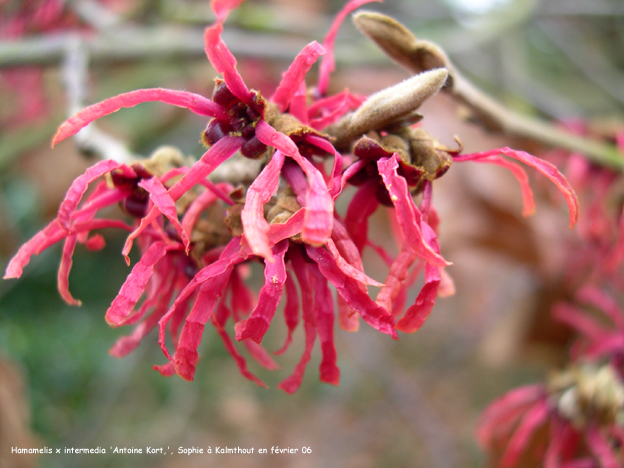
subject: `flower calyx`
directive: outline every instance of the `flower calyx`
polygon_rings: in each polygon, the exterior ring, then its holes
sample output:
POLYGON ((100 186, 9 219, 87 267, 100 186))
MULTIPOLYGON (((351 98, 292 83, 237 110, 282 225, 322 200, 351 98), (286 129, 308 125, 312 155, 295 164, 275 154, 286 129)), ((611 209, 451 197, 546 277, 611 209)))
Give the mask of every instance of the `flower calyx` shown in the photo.
POLYGON ((255 134, 255 129, 259 120, 264 117, 268 103, 257 90, 251 90, 251 104, 244 103, 230 91, 225 81, 216 77, 212 100, 228 110, 226 119, 212 118, 202 135, 201 142, 209 148, 222 138, 226 136, 241 137, 245 140, 240 149, 242 155, 250 159, 259 159, 267 153, 267 146, 258 139, 255 134))
POLYGON ((592 364, 581 364, 556 373, 551 376, 549 383, 550 396, 555 400, 558 411, 561 415, 572 422, 577 427, 581 428, 593 422, 597 422, 601 425, 624 424, 624 383, 613 368, 607 364, 600 366, 592 364))

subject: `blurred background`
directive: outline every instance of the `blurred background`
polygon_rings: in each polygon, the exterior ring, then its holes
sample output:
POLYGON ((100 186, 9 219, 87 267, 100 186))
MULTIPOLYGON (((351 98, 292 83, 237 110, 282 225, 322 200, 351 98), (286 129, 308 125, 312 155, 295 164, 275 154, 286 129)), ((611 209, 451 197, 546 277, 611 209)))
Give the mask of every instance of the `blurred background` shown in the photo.
MULTIPOLYGON (((303 331, 298 329, 291 351, 278 359, 282 370, 271 372, 249 365, 271 388, 262 390, 242 377, 216 335, 208 329, 200 349, 201 359, 194 382, 162 377, 150 367, 165 361, 153 334, 129 357, 118 361, 106 352, 125 331, 107 327, 103 315, 129 271, 119 253, 124 239, 109 234, 105 250, 95 253, 77 248, 70 282, 72 293, 84 303, 80 308, 67 306, 58 295, 55 279, 61 248, 53 248, 32 259, 21 279, 0 282, 0 467, 204 467, 213 464, 226 467, 445 467, 486 466, 487 460, 474 441, 473 429, 485 405, 512 387, 540 380, 565 359, 570 332, 549 320, 550 305, 571 293, 564 285, 562 267, 576 234, 569 231, 563 198, 536 176, 537 214, 522 219, 520 190, 513 178, 501 168, 458 163, 435 184, 434 203, 441 217, 441 253, 455 264, 447 272, 455 279, 456 296, 439 300, 423 330, 395 342, 363 325, 358 333, 335 332, 342 380, 338 388, 318 382, 319 349, 315 350, 301 389, 291 397, 274 387, 292 371, 303 347, 303 331), (109 447, 216 446, 312 448, 309 455, 215 455, 207 456, 113 455, 109 447), (10 447, 104 447, 107 455, 10 455, 10 447)), ((80 107, 123 92, 143 87, 167 87, 211 95, 214 73, 203 52, 203 28, 214 20, 207 0, 1 0, 0 9, 0 253, 3 267, 25 241, 52 219, 71 181, 95 161, 71 139, 50 150, 49 141, 59 123, 80 107)), ((439 43, 466 77, 513 109, 549 120, 581 119, 604 131, 624 125, 624 3, 620 0, 390 0, 365 6, 398 18, 420 38, 439 43)), ((312 39, 321 41, 342 1, 318 0, 246 1, 228 20, 223 38, 238 58, 240 71, 249 86, 269 94, 294 56, 312 39)), ((163 143, 197 157, 204 153, 198 139, 206 121, 182 109, 149 102, 99 120, 98 131, 135 154, 148 155, 163 143)), ((336 41, 337 67, 329 90, 369 94, 408 77, 346 20, 336 41)), ((469 153, 508 145, 546 155, 546 148, 488 133, 461 118, 462 112, 448 96, 436 96, 422 107, 424 128, 449 146, 457 134, 469 153)), ((388 236, 386 219, 380 211, 372 219, 373 236, 381 242, 388 236)), ((265 340, 268 349, 280 348, 286 329, 272 326, 265 340)), ((377 258, 372 254, 364 260, 380 270, 377 258)), ((316 69, 307 82, 314 84, 316 69)))

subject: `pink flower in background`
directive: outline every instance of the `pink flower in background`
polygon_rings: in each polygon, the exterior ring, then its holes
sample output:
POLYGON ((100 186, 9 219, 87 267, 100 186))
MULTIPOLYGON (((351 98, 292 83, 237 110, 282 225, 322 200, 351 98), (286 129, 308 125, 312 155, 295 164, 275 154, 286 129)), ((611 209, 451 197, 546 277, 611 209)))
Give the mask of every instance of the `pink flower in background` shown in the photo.
POLYGON ((618 468, 624 463, 622 448, 624 444, 624 430, 617 419, 624 403, 624 386, 608 366, 601 368, 573 369, 552 379, 549 386, 537 385, 516 388, 490 404, 481 417, 477 430, 477 437, 481 446, 494 455, 491 466, 499 468, 512 468, 518 466, 542 466, 546 468, 618 468))
POLYGON ((581 336, 576 341, 572 349, 572 356, 574 360, 585 359, 595 360, 609 358, 624 378, 624 312, 613 297, 596 287, 587 285, 579 289, 575 297, 577 302, 595 310, 601 311, 599 315, 592 313, 588 310, 584 311, 577 306, 566 303, 557 303, 553 309, 554 317, 575 329, 581 336))

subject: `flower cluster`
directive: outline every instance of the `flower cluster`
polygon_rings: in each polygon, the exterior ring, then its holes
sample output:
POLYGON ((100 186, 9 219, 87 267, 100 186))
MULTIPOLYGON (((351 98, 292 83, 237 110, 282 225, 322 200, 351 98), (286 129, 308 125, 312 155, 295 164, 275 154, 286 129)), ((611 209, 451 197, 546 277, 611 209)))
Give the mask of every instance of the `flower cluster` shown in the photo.
POLYGON ((622 425, 624 414, 624 381, 611 366, 582 365, 572 367, 553 376, 548 385, 534 385, 519 388, 511 391, 491 404, 482 416, 478 431, 479 442, 492 453, 498 454, 493 465, 502 468, 525 466, 601 468, 618 468, 624 463, 624 429, 622 425))
POLYGON ((612 325, 606 327, 603 318, 581 310, 575 306, 561 303, 554 308, 555 317, 573 327, 582 334, 572 347, 572 364, 564 371, 554 373, 547 384, 522 387, 511 391, 490 405, 482 416, 478 431, 478 440, 490 453, 499 454, 495 466, 508 468, 542 463, 546 467, 620 467, 624 462, 624 312, 612 297, 595 287, 584 287, 577 293, 576 301, 600 311, 612 325))
POLYGON ((53 145, 76 133, 91 122, 120 109, 149 101, 159 101, 185 108, 209 119, 201 140, 209 149, 189 168, 175 150, 164 148, 148 159, 128 165, 108 160, 99 162, 72 183, 56 219, 21 248, 9 264, 4 278, 18 278, 31 256, 64 239, 58 285, 62 297, 71 304, 80 303, 69 294, 68 279, 74 248, 79 242, 91 249, 103 248, 103 238, 90 232, 109 226, 130 231, 123 252, 126 260, 135 240, 141 255, 105 316, 111 326, 136 325, 133 333, 119 340, 110 352, 117 357, 131 352, 148 332, 158 327, 159 343, 168 362, 155 368, 165 375, 177 374, 192 381, 199 357, 197 350, 208 322, 213 325, 245 377, 264 385, 249 369, 227 330, 230 319, 234 322, 234 336, 260 365, 273 370, 277 365, 261 343, 284 296, 283 316, 289 333, 283 347, 274 354, 285 352, 300 321, 304 321, 305 349, 293 373, 278 386, 288 392, 297 391, 317 337, 321 348, 320 379, 338 385, 340 376, 334 343, 335 318, 344 330, 357 331, 360 319, 381 332, 397 339, 397 330, 412 333, 420 328, 429 315, 438 296, 451 293, 453 288, 437 238, 438 217, 432 205, 432 182, 445 173, 453 162, 470 161, 495 163, 510 169, 521 183, 527 215, 533 210, 533 200, 524 169, 499 155, 509 156, 537 169, 557 185, 569 204, 571 225, 577 220, 575 192, 555 167, 526 153, 507 148, 465 155, 441 144, 415 125, 417 106, 445 85, 446 69, 432 69, 365 99, 347 91, 327 97, 328 78, 334 67, 333 44, 338 29, 346 15, 369 0, 351 0, 338 15, 322 45, 312 42, 295 58, 270 99, 247 87, 237 69, 237 61, 220 36, 228 13, 238 6, 238 0, 215 0, 211 3, 218 22, 205 30, 205 51, 218 74, 212 99, 188 92, 163 89, 143 89, 125 93, 85 108, 62 124, 54 137, 53 145), (243 158, 261 160, 264 165, 250 185, 236 188, 226 182, 213 183, 206 177, 237 153, 243 158), (367 237, 369 218, 379 205, 385 206, 396 229, 399 252, 394 258, 367 237), (365 275, 361 254, 366 247, 374 249, 388 264, 389 272, 383 284, 365 275), (264 284, 256 297, 245 283, 251 261, 264 262, 264 284), (99 210, 118 203, 134 223, 95 217, 99 210), (348 183, 358 188, 344 216, 336 212, 335 203, 348 183), (423 269, 425 281, 414 303, 404 311, 408 291, 423 269), (305 86, 305 75, 322 55, 317 88, 310 91, 305 86), (375 300, 369 296, 369 285, 380 288, 375 300), (90 184, 102 179, 86 196, 90 184), (337 308, 330 286, 337 291, 337 308), (413 197, 422 195, 418 207, 413 197), (169 352, 168 335, 174 351, 169 352))

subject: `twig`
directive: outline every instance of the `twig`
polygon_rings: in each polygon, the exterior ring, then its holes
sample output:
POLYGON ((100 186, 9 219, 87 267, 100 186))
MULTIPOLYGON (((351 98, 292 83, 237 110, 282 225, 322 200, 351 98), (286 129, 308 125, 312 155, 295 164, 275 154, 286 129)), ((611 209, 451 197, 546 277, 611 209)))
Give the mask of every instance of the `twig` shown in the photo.
MULTIPOLYGON (((82 37, 82 42, 91 62, 128 60, 137 59, 200 56, 204 55, 203 28, 185 28, 165 26, 153 27, 144 27, 134 26, 116 29, 114 35, 106 34, 82 37)), ((0 67, 27 65, 52 65, 58 63, 63 57, 70 43, 75 40, 76 33, 60 33, 24 38, 18 41, 0 41, 0 67)), ((226 31, 222 36, 234 54, 240 57, 255 57, 290 61, 306 44, 305 40, 293 39, 286 40, 269 35, 226 31)))
MULTIPOLYGON (((68 114, 72 115, 84 107, 85 98, 87 93, 88 73, 88 55, 79 36, 75 36, 69 41, 62 68, 64 85, 68 101, 68 114)), ((136 159, 136 156, 132 154, 122 142, 98 129, 95 124, 93 122, 76 134, 74 138, 80 150, 87 154, 94 154, 103 159, 112 159, 119 162, 128 163, 136 159)))

